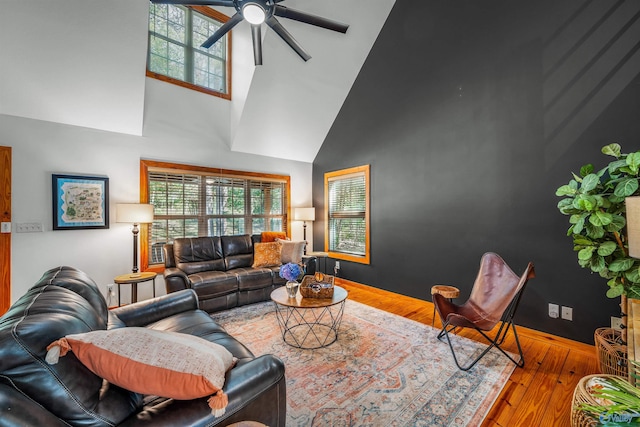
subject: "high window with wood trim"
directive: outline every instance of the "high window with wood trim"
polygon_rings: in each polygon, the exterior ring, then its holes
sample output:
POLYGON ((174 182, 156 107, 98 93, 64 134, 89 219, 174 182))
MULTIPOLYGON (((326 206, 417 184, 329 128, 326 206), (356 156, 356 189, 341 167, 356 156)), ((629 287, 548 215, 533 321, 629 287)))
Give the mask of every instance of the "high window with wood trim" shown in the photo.
POLYGON ((227 99, 231 99, 231 33, 229 32, 209 49, 201 48, 201 44, 227 21, 229 17, 207 6, 188 6, 150 3, 147 69, 147 76, 181 86, 227 99))
POLYGON ((151 227, 142 228, 141 246, 143 271, 155 266, 162 270, 164 262, 162 248, 165 243, 173 242, 174 238, 247 234, 258 234, 263 231, 287 231, 289 227, 289 209, 290 177, 286 176, 200 167, 179 164, 141 160, 141 200, 154 205, 154 221, 151 227))
POLYGON ((325 173, 325 249, 330 257, 367 264, 370 262, 370 231, 369 227, 370 221, 369 181, 370 169, 369 165, 325 173))

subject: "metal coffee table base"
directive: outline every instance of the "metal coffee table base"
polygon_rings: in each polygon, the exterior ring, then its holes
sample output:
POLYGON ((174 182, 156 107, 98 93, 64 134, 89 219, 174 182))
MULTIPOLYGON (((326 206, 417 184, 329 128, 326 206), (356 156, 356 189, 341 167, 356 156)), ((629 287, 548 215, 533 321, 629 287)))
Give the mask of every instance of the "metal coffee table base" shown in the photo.
POLYGON ((337 304, 324 307, 308 308, 310 307, 295 307, 282 305, 275 303, 276 311, 276 315, 282 333, 283 339, 287 344, 297 348, 308 349, 315 349, 328 346, 336 341, 344 310, 345 300, 337 304))

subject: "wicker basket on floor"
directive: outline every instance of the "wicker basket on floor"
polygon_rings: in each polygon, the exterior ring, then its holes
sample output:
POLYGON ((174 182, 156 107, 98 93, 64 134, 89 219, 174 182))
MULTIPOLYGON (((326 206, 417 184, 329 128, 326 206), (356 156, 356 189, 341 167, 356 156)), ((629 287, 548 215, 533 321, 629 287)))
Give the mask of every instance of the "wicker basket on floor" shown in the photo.
POLYGON ((571 412, 571 427, 592 427, 602 425, 596 417, 586 411, 578 410, 577 406, 582 403, 593 404, 598 404, 587 390, 586 385, 589 380, 595 377, 605 378, 608 377, 613 377, 613 375, 599 374, 584 376, 578 383, 574 391, 571 412))
POLYGON ((620 376, 626 378, 628 375, 628 366, 627 347, 622 340, 621 331, 609 328, 597 328, 594 334, 594 337, 598 363, 602 374, 607 374, 620 376))

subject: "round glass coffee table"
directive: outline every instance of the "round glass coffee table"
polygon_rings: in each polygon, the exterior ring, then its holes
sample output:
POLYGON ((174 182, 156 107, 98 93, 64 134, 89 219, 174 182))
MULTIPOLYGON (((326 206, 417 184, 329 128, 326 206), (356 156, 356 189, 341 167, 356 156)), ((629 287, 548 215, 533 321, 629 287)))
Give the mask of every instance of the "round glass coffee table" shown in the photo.
POLYGON ((308 349, 315 349, 328 346, 337 340, 339 327, 342 319, 347 293, 345 289, 334 285, 334 293, 332 298, 321 299, 311 298, 303 298, 299 291, 295 298, 289 298, 285 287, 283 286, 271 292, 271 298, 275 305, 278 322, 285 343, 297 348, 308 349))

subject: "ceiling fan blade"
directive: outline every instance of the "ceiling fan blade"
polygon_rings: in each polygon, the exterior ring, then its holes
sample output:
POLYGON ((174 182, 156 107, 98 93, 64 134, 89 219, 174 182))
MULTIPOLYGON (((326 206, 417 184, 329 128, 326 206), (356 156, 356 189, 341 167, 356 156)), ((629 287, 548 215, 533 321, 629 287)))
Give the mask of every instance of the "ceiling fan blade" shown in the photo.
POLYGON ((237 12, 202 44, 201 47, 209 49, 214 44, 236 25, 244 19, 241 13, 237 12))
POLYGON ((255 65, 262 65, 262 53, 261 30, 261 25, 251 25, 251 29, 253 44, 254 57, 254 61, 255 65))
POLYGON ((311 57, 298 43, 293 37, 281 24, 274 16, 269 16, 266 21, 267 25, 271 28, 305 61, 308 61, 311 57))
POLYGON ((152 3, 159 4, 168 4, 191 5, 214 6, 223 6, 234 7, 234 3, 233 0, 151 0, 152 3))
POLYGON ((349 27, 348 25, 342 23, 318 16, 288 8, 280 5, 275 5, 274 14, 277 16, 294 20, 338 32, 345 33, 349 27))

